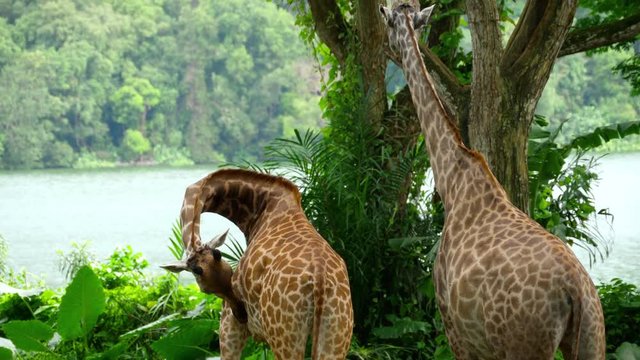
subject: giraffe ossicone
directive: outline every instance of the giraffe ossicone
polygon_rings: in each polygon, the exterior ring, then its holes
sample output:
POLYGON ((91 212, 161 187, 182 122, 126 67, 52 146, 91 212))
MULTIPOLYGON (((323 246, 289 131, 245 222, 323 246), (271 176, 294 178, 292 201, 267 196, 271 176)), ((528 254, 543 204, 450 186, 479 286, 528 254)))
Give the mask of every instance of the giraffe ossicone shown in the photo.
POLYGON ((240 359, 243 347, 249 336, 268 343, 277 359, 304 359, 308 336, 312 338, 312 359, 345 359, 350 344, 353 327, 353 314, 347 270, 344 261, 317 232, 309 222, 302 209, 300 193, 295 185, 284 178, 238 169, 223 169, 212 173, 187 188, 181 211, 182 237, 186 256, 181 260, 162 267, 173 272, 187 271, 193 273, 202 292, 215 294, 225 300, 220 323, 220 346, 222 359, 240 359), (228 231, 203 244, 200 240, 200 216, 202 212, 213 212, 230 219, 245 235, 248 245, 234 273, 218 249, 225 241, 228 231))
POLYGON ((431 14, 432 9, 420 11, 416 3, 396 1, 392 8, 381 7, 380 11, 387 27, 390 49, 398 53, 427 145, 437 190, 443 201, 445 209, 445 223, 434 269, 436 296, 449 342, 457 359, 553 359, 556 349, 560 347, 565 359, 605 359, 604 319, 598 294, 587 272, 567 245, 539 225, 511 203, 481 154, 469 149, 463 144, 457 128, 446 112, 424 63, 418 45, 418 32, 431 14))

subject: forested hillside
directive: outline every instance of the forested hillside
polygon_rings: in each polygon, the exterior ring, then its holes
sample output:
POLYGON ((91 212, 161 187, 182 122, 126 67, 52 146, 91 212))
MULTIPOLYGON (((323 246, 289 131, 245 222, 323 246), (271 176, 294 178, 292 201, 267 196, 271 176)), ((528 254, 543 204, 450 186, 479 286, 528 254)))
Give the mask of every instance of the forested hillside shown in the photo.
POLYGON ((299 38, 292 15, 268 2, 252 0, 217 0, 197 1, 175 0, 0 0, 0 168, 81 167, 112 164, 116 162, 150 162, 171 164, 202 163, 257 157, 268 140, 290 133, 294 127, 319 127, 320 111, 317 106, 319 81, 314 78, 313 64, 299 38))
MULTIPOLYGON (((552 127, 558 127, 563 121, 562 130, 557 138, 560 143, 567 143, 577 136, 590 132, 597 127, 606 125, 640 120, 640 102, 637 97, 632 96, 632 86, 616 71, 610 72, 631 55, 631 51, 640 52, 640 42, 636 42, 633 50, 627 51, 610 51, 606 53, 589 56, 582 54, 578 54, 558 59, 537 108, 538 113, 548 118, 552 127)), ((624 139, 611 142, 596 150, 604 152, 629 151, 640 151, 640 136, 632 135, 624 139)))
MULTIPOLYGON (((292 14, 276 6, 283 1, 239 0, 0 0, 0 169, 112 166, 116 163, 154 163, 174 165, 260 158, 264 144, 275 138, 290 135, 294 129, 318 128, 322 123, 318 104, 320 83, 315 61, 299 37, 292 14)), ((559 59, 537 110, 555 125, 568 118, 559 139, 570 138, 596 126, 640 119, 640 104, 629 96, 630 84, 609 70, 628 57, 628 53, 610 52, 589 57, 579 54, 559 59)), ((607 150, 640 150, 640 138, 631 137, 623 142, 611 142, 607 150)), ((519 14, 521 7, 516 6, 514 14, 519 14)))

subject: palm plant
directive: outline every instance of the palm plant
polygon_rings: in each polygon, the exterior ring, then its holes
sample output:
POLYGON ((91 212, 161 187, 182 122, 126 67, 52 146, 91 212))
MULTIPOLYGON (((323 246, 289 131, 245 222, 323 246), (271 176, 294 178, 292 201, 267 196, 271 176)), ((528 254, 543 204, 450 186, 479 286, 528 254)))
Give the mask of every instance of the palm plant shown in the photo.
POLYGON ((556 142, 565 120, 553 131, 546 130, 549 123, 545 118, 537 115, 531 132, 528 157, 530 194, 531 203, 529 211, 532 217, 548 230, 569 244, 582 248, 588 252, 590 262, 602 259, 609 253, 610 242, 602 236, 595 224, 594 218, 598 216, 613 217, 606 209, 596 210, 591 190, 593 183, 599 178, 595 170, 599 157, 589 154, 589 152, 614 139, 620 139, 632 134, 640 134, 640 121, 604 126, 572 139, 569 143, 563 145, 556 142))

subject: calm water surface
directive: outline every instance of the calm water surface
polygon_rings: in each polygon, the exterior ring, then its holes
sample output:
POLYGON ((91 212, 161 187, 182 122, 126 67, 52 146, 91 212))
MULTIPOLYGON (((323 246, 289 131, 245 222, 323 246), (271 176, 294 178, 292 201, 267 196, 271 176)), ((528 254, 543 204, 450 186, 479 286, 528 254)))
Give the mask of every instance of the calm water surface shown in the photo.
MULTIPOLYGON (((90 249, 100 260, 108 257, 118 246, 131 245, 135 251, 141 252, 150 263, 151 271, 160 272, 158 265, 173 259, 167 247, 172 225, 177 218, 186 186, 198 180, 214 169, 210 167, 186 168, 135 168, 89 171, 40 171, 0 173, 0 234, 8 241, 10 265, 18 269, 23 268, 34 274, 40 274, 48 284, 54 286, 62 284, 63 280, 57 268, 59 258, 55 250, 69 251, 71 242, 91 241, 90 249)), ((597 208, 608 208, 615 216, 612 226, 600 221, 598 227, 614 244, 608 258, 592 267, 590 272, 596 282, 617 277, 640 285, 640 193, 637 189, 640 182, 640 154, 609 155, 600 161, 601 181, 594 191, 597 208)), ((203 219, 203 238, 215 235, 232 225, 225 219, 208 213, 203 219)), ((587 254, 576 249, 581 260, 588 265, 587 254)), ((241 233, 234 227, 231 233, 241 239, 241 233)))
MULTIPOLYGON (((63 280, 57 268, 59 260, 56 250, 70 251, 72 242, 90 241, 90 250, 100 259, 107 258, 119 246, 131 245, 134 251, 141 252, 150 263, 151 271, 161 272, 157 265, 174 260, 168 248, 172 225, 177 219, 186 187, 208 174, 213 168, 194 167, 190 168, 134 168, 88 171, 38 171, 7 173, 0 174, 0 232, 9 245, 9 262, 15 269, 25 268, 28 272, 41 275, 48 284, 59 285, 63 280)), ((231 223, 218 215, 206 214, 203 218, 202 238, 214 235, 226 229, 231 223)), ((233 233, 237 236, 242 236, 236 228, 233 233)))

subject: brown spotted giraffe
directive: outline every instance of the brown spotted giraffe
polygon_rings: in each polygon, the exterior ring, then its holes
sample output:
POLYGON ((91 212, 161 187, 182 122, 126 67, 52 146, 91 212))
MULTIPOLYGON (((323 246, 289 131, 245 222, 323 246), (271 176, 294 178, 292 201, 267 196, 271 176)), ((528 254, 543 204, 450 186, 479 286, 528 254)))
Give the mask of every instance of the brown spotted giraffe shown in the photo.
POLYGON ((605 346, 603 316, 598 294, 588 274, 567 245, 544 229, 513 205, 492 173, 482 155, 465 147, 457 129, 445 111, 423 62, 418 46, 418 35, 429 19, 433 6, 420 11, 411 4, 396 4, 391 8, 379 7, 387 25, 391 50, 398 53, 427 143, 437 190, 444 202, 446 219, 434 272, 437 299, 449 341, 457 359, 552 359, 558 346, 566 359, 605 359, 605 346))
POLYGON ((282 178, 245 170, 223 169, 210 174, 187 188, 181 212, 182 234, 186 254, 184 260, 163 267, 174 272, 186 270, 193 273, 201 290, 206 293, 213 293, 223 298, 225 302, 220 324, 220 345, 222 359, 239 359, 245 343, 249 336, 268 343, 277 360, 303 359, 308 337, 312 335, 312 359, 345 359, 350 343, 353 326, 353 314, 347 269, 343 260, 316 231, 303 212, 300 193, 294 184, 282 178), (222 215, 237 225, 246 236, 247 248, 234 273, 217 249, 224 241, 227 233, 203 245, 200 238, 200 216, 202 212, 212 212, 222 215))

